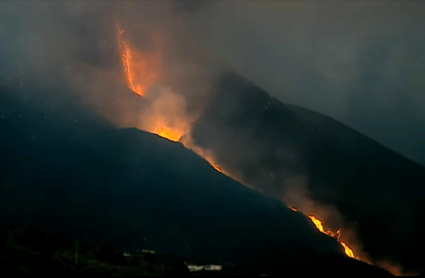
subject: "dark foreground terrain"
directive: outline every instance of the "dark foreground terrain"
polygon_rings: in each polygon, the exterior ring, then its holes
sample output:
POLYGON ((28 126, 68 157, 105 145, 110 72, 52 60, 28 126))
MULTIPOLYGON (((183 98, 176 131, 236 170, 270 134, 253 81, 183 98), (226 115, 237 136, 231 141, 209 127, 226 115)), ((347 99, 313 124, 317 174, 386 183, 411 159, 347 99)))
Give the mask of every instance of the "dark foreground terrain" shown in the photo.
POLYGON ((24 227, 2 227, 1 229, 3 243, 0 249, 0 264, 3 270, 16 275, 64 275, 68 274, 77 275, 89 274, 93 275, 110 276, 147 276, 184 275, 190 273, 182 260, 175 259, 170 263, 165 263, 161 261, 161 256, 140 253, 127 257, 123 256, 123 251, 117 246, 108 242, 97 242, 86 239, 78 241, 73 241, 61 234, 53 233, 31 226, 24 227))
POLYGON ((346 276, 359 275, 366 273, 379 276, 391 276, 383 271, 360 262, 337 256, 333 258, 319 258, 312 262, 302 262, 287 264, 283 263, 267 270, 221 262, 198 259, 198 263, 203 264, 213 263, 222 265, 222 271, 203 271, 190 272, 184 259, 175 255, 163 253, 159 254, 137 252, 125 257, 123 250, 117 245, 110 242, 95 241, 87 238, 78 241, 74 241, 62 234, 53 232, 40 228, 33 224, 25 226, 0 226, 0 232, 2 241, 0 247, 0 265, 3 271, 17 275, 78 275, 115 276, 180 276, 184 275, 199 276, 228 276, 259 275, 263 274, 272 275, 299 274, 314 275, 318 273, 325 273, 329 275, 342 275, 346 276))

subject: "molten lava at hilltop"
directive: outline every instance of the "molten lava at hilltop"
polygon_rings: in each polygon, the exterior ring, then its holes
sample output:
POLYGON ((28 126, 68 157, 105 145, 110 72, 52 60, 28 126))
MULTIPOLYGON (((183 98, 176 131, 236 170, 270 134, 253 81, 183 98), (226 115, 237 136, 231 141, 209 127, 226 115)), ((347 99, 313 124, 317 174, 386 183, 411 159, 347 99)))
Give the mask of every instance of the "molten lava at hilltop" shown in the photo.
POLYGON ((181 134, 177 131, 171 129, 167 127, 160 127, 162 128, 157 128, 159 129, 154 132, 156 133, 160 136, 168 139, 172 141, 177 142, 180 140, 181 136, 181 134))
MULTIPOLYGON (((322 221, 313 215, 308 215, 308 216, 319 231, 323 233, 332 237, 336 237, 338 239, 340 234, 340 232, 339 230, 336 232, 335 233, 329 230, 328 231, 324 230, 323 226, 322 221)), ((354 253, 350 247, 344 242, 338 240, 338 242, 339 242, 344 249, 346 255, 352 258, 358 259, 354 256, 354 253)), ((295 208, 291 207, 289 208, 294 211, 299 211, 295 208)))
MULTIPOLYGON (((186 148, 190 149, 210 163, 213 168, 218 172, 223 173, 222 169, 215 162, 214 156, 210 153, 200 148, 188 137, 181 141, 182 136, 190 132, 190 121, 185 112, 184 101, 181 97, 169 91, 164 92, 164 88, 161 96, 154 96, 149 112, 144 120, 141 129, 158 135, 169 140, 176 142, 180 141, 186 148)), ((123 37, 124 30, 117 24, 118 41, 121 61, 127 85, 134 93, 147 98, 147 90, 151 88, 155 83, 159 81, 160 63, 159 54, 144 54, 140 51, 137 51, 126 42, 123 37)))
POLYGON ((129 44, 124 38, 124 33, 119 24, 116 24, 118 36, 119 53, 127 86, 136 94, 146 98, 150 105, 143 116, 139 115, 135 115, 135 117, 141 117, 140 126, 136 126, 148 132, 154 133, 162 137, 175 142, 179 141, 182 135, 188 132, 188 119, 185 115, 184 102, 181 97, 162 87, 160 92, 153 92, 148 95, 148 91, 160 81, 161 63, 160 47, 156 45, 151 52, 140 51, 135 47, 129 44))

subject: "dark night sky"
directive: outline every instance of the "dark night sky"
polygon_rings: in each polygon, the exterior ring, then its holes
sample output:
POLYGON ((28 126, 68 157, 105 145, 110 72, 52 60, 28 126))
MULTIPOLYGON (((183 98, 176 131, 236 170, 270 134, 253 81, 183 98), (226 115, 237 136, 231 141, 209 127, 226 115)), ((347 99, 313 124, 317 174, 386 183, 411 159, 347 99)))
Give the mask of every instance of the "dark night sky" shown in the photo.
MULTIPOLYGON (((92 66, 92 73, 106 65, 105 58, 111 56, 99 42, 111 39, 105 24, 116 12, 128 19, 127 25, 140 26, 144 24, 162 25, 171 30, 174 36, 188 41, 202 51, 207 51, 255 82, 283 101, 305 107, 335 118, 407 157, 425 165, 425 146, 422 141, 425 134, 425 81, 423 77, 425 73, 425 19, 422 15, 425 5, 422 1, 236 1, 212 1, 197 3, 191 1, 178 5, 174 2, 131 1, 127 3, 111 1, 86 3, 77 1, 56 3, 49 1, 24 1, 17 3, 2 1, 0 5, 0 36, 1 74, 26 71, 36 74, 50 73, 60 65, 72 67, 82 61, 92 66)), ((181 43, 178 56, 193 58, 193 50, 187 51, 181 43)), ((73 82, 86 82, 78 74, 69 79, 73 82)))

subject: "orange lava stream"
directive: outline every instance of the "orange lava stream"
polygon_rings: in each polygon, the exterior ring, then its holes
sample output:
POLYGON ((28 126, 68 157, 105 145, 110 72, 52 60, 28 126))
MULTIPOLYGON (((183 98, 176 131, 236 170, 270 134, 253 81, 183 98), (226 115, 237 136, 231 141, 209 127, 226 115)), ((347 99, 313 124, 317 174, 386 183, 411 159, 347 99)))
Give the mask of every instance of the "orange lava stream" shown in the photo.
MULTIPOLYGON (((339 238, 339 231, 338 231, 335 233, 329 230, 329 231, 324 230, 323 226, 322 221, 313 215, 308 215, 308 216, 319 231, 323 233, 332 237, 335 237, 335 235, 338 235, 339 238)), ((340 244, 344 249, 345 253, 348 257, 357 259, 354 254, 353 250, 344 242, 340 241, 338 241, 340 244)), ((292 207, 290 207, 291 210, 296 211, 297 211, 297 209, 292 207)))
POLYGON ((219 172, 222 172, 221 168, 215 164, 210 162, 210 163, 213 167, 213 168, 219 172))
POLYGON ((125 73, 126 80, 130 89, 137 94, 143 96, 143 94, 142 93, 137 91, 134 85, 133 80, 134 79, 131 66, 132 64, 132 57, 130 48, 129 48, 121 35, 125 32, 117 24, 118 40, 119 48, 121 57, 121 61, 124 69, 124 75, 125 73))
POLYGON ((149 88, 158 80, 159 74, 159 56, 151 53, 144 53, 143 55, 139 52, 134 52, 129 44, 124 40, 123 35, 124 31, 118 23, 116 25, 118 36, 118 42, 121 60, 124 70, 124 74, 129 88, 135 93, 141 96, 145 96, 149 88))
POLYGON ((355 258, 354 254, 351 248, 348 247, 347 244, 341 241, 340 242, 340 243, 343 247, 345 251, 346 255, 352 258, 355 258))

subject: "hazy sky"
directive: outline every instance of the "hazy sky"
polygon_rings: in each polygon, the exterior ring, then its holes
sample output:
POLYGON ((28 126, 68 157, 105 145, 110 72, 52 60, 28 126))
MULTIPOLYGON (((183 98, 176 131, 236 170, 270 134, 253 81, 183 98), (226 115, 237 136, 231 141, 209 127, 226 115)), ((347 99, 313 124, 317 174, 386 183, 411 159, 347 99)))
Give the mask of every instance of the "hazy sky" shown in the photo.
POLYGON ((412 159, 425 165, 425 34, 425 18, 423 14, 425 2, 420 1, 227 1, 213 2, 194 14, 193 22, 198 22, 198 36, 202 36, 203 43, 230 65, 256 82, 275 96, 284 101, 306 107, 332 117, 367 135, 388 147, 412 159))
POLYGON ((367 135, 388 147, 412 159, 425 165, 425 48, 425 20, 423 16, 425 1, 204 1, 169 2, 165 1, 59 1, 55 3, 51 1, 0 1, 0 64, 2 73, 13 71, 47 75, 54 79, 68 68, 74 68, 76 74, 69 80, 104 92, 101 84, 114 62, 111 41, 115 40, 113 19, 118 16, 130 32, 137 34, 140 26, 165 30, 168 38, 167 57, 176 57, 175 73, 187 72, 186 80, 190 80, 190 74, 199 71, 189 66, 191 61, 199 62, 204 53, 208 53, 252 80, 282 101, 306 107, 332 117, 367 135), (89 76, 98 80, 92 84, 88 84, 89 76), (104 74, 101 79, 100 68, 104 74))

